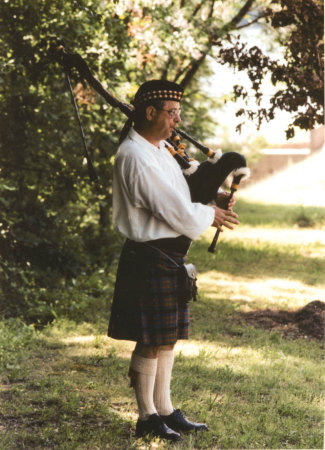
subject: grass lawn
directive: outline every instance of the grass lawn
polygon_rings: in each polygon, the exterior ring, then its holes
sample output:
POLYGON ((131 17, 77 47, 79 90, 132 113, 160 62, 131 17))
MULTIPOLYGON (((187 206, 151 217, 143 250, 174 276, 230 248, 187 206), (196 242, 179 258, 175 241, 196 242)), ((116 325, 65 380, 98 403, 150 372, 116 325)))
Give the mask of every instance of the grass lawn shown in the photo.
POLYGON ((191 304, 191 339, 177 343, 171 395, 175 406, 184 410, 189 418, 209 423, 209 433, 185 435, 180 443, 174 445, 156 441, 135 440, 134 430, 137 413, 133 391, 128 386, 127 370, 133 343, 115 341, 106 337, 108 315, 104 297, 101 304, 94 300, 94 307, 98 308, 98 321, 78 323, 63 317, 39 331, 17 319, 0 322, 1 382, 0 387, 0 449, 138 449, 161 448, 190 449, 262 449, 323 449, 322 359, 323 343, 302 333, 293 337, 281 328, 266 329, 245 321, 246 312, 272 310, 295 311, 313 300, 325 300, 325 249, 324 240, 325 208, 302 208, 277 205, 258 206, 240 201, 237 206, 242 224, 236 231, 221 233, 217 254, 211 255, 206 251, 213 234, 211 229, 191 247, 189 260, 196 263, 199 273, 200 300, 191 304))

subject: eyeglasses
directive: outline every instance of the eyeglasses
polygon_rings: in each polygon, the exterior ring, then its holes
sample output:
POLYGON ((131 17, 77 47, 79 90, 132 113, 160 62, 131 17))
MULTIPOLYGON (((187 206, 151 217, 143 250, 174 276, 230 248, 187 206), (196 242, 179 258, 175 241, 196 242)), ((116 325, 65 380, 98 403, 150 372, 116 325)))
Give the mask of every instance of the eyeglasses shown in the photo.
POLYGON ((181 114, 181 109, 171 109, 169 110, 156 108, 157 110, 164 111, 168 112, 168 113, 171 118, 175 118, 176 116, 180 116, 181 114))

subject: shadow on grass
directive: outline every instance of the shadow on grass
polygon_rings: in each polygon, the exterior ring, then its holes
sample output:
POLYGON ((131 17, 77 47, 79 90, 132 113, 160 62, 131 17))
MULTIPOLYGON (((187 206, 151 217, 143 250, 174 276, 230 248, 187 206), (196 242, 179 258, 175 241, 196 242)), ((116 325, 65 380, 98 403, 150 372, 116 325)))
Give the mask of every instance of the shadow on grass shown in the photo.
POLYGON ((236 241, 232 242, 225 242, 220 240, 216 254, 210 254, 207 250, 210 243, 204 238, 193 243, 190 252, 189 259, 193 259, 196 263, 198 271, 203 273, 212 270, 229 273, 238 276, 245 276, 257 278, 265 277, 295 279, 310 285, 314 285, 324 283, 325 263, 324 259, 320 258, 302 256, 298 251, 291 247, 282 247, 268 243, 257 243, 255 246, 250 243, 236 241))
POLYGON ((1 416, 0 434, 5 429, 1 448, 11 449, 22 448, 58 448, 62 449, 83 448, 109 448, 113 449, 128 448, 128 442, 133 432, 133 423, 121 416, 120 410, 129 408, 131 393, 128 387, 127 372, 129 360, 118 357, 113 351, 105 357, 97 355, 68 357, 63 353, 71 345, 64 345, 59 352, 48 352, 46 366, 43 360, 37 358, 30 370, 30 375, 18 383, 8 383, 7 390, 0 392, 1 416))

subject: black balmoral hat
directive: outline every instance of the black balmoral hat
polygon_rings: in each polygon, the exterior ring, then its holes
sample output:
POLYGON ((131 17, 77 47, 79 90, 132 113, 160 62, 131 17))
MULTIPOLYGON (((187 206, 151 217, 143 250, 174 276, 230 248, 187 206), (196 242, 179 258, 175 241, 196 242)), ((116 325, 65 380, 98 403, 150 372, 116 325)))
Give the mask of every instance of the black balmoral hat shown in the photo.
POLYGON ((179 85, 173 82, 166 80, 151 80, 142 84, 138 90, 132 102, 133 105, 136 106, 144 102, 152 100, 172 100, 180 102, 182 98, 184 89, 179 85))

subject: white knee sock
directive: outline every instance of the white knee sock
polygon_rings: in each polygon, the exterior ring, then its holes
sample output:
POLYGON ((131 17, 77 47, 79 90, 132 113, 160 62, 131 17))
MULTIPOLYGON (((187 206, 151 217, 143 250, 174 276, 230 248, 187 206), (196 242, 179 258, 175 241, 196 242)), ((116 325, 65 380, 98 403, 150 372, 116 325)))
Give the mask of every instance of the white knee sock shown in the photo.
POLYGON ((156 376, 154 390, 154 403, 156 407, 159 414, 164 415, 168 415, 172 413, 174 409, 170 397, 170 387, 171 377, 174 359, 174 350, 160 350, 158 354, 158 360, 156 376))
POLYGON ((153 398, 153 393, 156 373, 157 365, 157 359, 145 358, 133 352, 130 364, 130 366, 137 374, 135 385, 135 392, 139 413, 139 420, 145 420, 152 414, 157 413, 154 403, 153 398))

